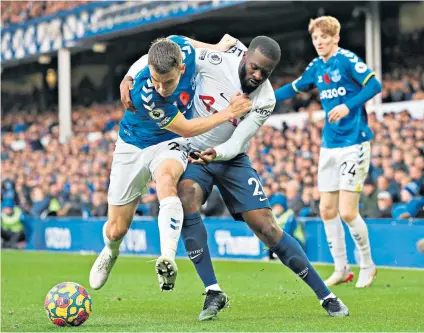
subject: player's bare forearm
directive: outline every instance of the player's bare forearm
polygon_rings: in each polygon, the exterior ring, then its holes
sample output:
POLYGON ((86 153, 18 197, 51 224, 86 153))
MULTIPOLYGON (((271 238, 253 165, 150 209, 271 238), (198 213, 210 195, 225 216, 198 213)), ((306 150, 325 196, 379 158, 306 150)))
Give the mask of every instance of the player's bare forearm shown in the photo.
POLYGON ((207 117, 201 117, 188 120, 183 116, 180 115, 167 129, 177 134, 187 138, 199 135, 207 132, 232 118, 228 112, 219 112, 207 117))
POLYGON ((136 110, 133 104, 131 99, 130 92, 132 90, 133 86, 133 78, 130 76, 126 75, 121 82, 120 87, 120 93, 121 101, 125 109, 135 112, 136 110))

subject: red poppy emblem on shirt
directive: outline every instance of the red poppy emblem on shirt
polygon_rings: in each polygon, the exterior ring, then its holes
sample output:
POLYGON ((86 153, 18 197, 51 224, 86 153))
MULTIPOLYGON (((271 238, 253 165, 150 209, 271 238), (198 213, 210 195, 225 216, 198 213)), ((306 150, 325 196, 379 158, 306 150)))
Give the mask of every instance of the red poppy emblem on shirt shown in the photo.
POLYGON ((179 97, 180 97, 180 101, 184 104, 182 105, 187 105, 189 101, 190 97, 190 95, 186 92, 185 91, 181 93, 179 97))
POLYGON ((324 81, 326 84, 330 84, 331 81, 328 73, 325 73, 323 77, 324 77, 324 81))

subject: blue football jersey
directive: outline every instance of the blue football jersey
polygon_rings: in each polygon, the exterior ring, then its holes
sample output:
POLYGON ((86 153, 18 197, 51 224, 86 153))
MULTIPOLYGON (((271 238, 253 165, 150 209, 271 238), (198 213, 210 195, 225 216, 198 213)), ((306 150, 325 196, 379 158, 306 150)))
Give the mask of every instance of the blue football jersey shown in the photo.
POLYGON ((293 89, 298 92, 309 90, 312 86, 316 86, 319 91, 322 106, 326 114, 323 132, 322 146, 326 148, 334 148, 350 146, 371 140, 373 136, 372 132, 368 125, 368 120, 366 111, 364 105, 350 111, 346 117, 336 122, 332 123, 328 123, 328 113, 336 106, 345 103, 360 92, 362 88, 375 73, 357 56, 353 53, 345 49, 339 48, 336 54, 325 63, 320 57, 315 58, 308 66, 301 77, 300 77, 292 83, 293 89))
POLYGON ((185 72, 181 77, 178 86, 172 95, 167 97, 163 97, 156 91, 152 82, 146 55, 146 66, 135 76, 133 87, 131 91, 131 97, 136 113, 126 110, 123 118, 120 123, 120 129, 119 134, 123 141, 136 146, 142 149, 180 136, 165 129, 175 120, 180 112, 189 120, 192 116, 193 97, 195 92, 196 80, 196 62, 195 50, 189 41, 185 37, 179 36, 170 36, 169 38, 180 46, 182 53, 183 62, 186 66, 185 72))

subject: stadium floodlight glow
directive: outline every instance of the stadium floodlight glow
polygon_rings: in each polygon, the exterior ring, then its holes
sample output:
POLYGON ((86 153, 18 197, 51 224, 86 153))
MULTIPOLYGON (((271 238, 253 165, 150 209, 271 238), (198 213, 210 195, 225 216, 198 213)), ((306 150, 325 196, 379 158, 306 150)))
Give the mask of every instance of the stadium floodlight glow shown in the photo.
POLYGON ((98 53, 102 53, 106 52, 107 46, 105 43, 96 43, 92 45, 92 51, 98 53))
POLYGON ((38 58, 38 62, 41 64, 50 64, 51 60, 51 57, 47 55, 42 55, 38 58))

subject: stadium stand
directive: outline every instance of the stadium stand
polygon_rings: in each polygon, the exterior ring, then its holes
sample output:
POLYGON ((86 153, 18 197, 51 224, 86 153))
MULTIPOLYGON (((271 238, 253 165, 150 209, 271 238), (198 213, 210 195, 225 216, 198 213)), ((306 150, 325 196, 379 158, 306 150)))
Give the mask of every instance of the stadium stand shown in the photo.
MULTIPOLYGON (((96 105, 86 108, 80 107, 73 110, 72 119, 75 136, 66 144, 59 144, 57 113, 53 112, 40 115, 22 114, 6 114, 2 120, 2 198, 11 197, 26 211, 35 216, 51 214, 71 216, 97 216, 107 201, 106 195, 113 150, 122 111, 120 104, 96 105), (97 117, 100 111, 103 117, 97 117)), ((270 196, 281 192, 287 196, 289 206, 298 214, 309 216, 318 216, 317 167, 323 122, 309 121, 305 128, 285 127, 281 130, 265 125, 252 141, 248 152, 255 168, 261 176, 266 193, 270 196)), ((379 193, 384 192, 386 199, 390 195, 392 204, 405 203, 424 194, 424 129, 421 119, 414 120, 406 110, 397 114, 385 114, 384 121, 379 121, 373 113, 368 117, 375 135, 372 151, 372 163, 370 175, 363 196, 365 217, 379 217, 381 213, 377 206, 379 193), (401 195, 406 191, 411 195, 406 198, 401 195)), ((148 203, 141 214, 148 215, 150 205, 155 205, 154 190, 152 185, 152 196, 145 199, 148 203)))
POLYGON ((92 1, 81 0, 77 1, 6 1, 1 1, 1 17, 2 27, 7 27, 8 25, 17 24, 42 16, 50 15, 89 3, 92 1))

